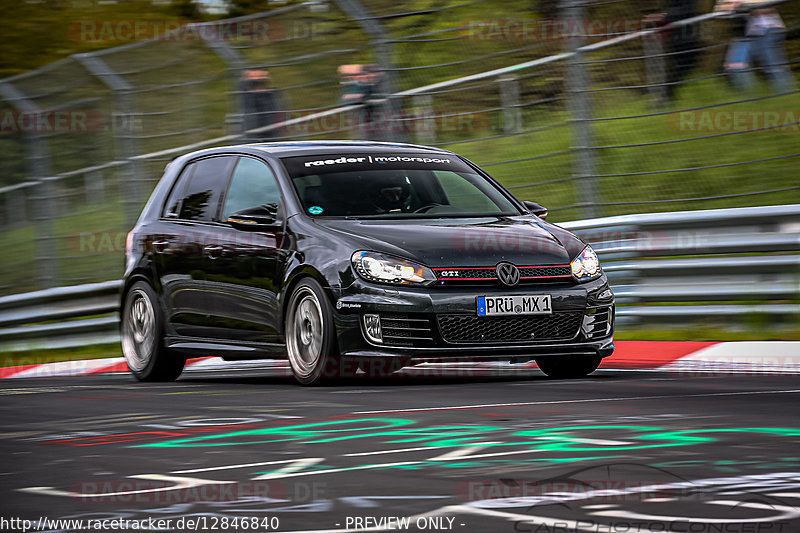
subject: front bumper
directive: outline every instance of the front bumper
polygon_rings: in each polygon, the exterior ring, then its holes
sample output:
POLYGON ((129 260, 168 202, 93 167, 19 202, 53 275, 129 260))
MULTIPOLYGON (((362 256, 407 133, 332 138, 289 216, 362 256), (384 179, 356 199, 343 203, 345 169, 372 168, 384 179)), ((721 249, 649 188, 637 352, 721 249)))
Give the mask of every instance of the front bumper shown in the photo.
POLYGON ((583 284, 562 283, 520 286, 509 288, 483 286, 416 288, 383 286, 359 280, 349 287, 335 292, 333 301, 339 348, 343 356, 369 359, 391 357, 419 361, 488 360, 502 359, 520 362, 546 356, 571 355, 596 355, 607 357, 613 353, 614 299, 608 287, 607 279, 603 276, 597 280, 583 284), (551 294, 553 315, 476 318, 476 297, 480 295, 502 295, 551 294), (381 315, 382 324, 389 325, 392 336, 384 338, 384 343, 371 342, 365 334, 363 318, 365 314, 381 315), (527 331, 533 331, 534 338, 526 338, 527 331))

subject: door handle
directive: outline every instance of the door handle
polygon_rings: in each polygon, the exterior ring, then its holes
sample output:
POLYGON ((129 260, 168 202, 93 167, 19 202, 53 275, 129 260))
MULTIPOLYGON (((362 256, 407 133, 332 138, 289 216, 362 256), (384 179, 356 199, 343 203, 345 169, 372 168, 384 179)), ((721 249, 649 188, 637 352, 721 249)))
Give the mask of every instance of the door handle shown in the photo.
POLYGON ((153 249, 155 253, 164 253, 166 249, 169 245, 169 241, 153 241, 152 243, 153 249))
POLYGON ((222 251, 223 247, 220 245, 208 245, 204 247, 204 251, 207 256, 212 259, 219 257, 219 256, 222 251))

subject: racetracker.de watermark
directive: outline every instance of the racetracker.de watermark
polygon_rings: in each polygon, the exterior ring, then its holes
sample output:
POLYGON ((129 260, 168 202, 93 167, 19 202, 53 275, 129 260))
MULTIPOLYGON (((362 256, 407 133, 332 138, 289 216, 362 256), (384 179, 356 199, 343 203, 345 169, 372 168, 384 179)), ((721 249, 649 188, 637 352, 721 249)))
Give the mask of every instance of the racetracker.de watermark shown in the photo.
POLYGON ((579 40, 599 41, 634 32, 647 31, 641 36, 641 40, 662 41, 685 37, 700 30, 696 27, 666 28, 660 31, 654 31, 659 28, 659 23, 642 19, 618 18, 553 18, 547 19, 525 18, 496 18, 492 19, 464 20, 459 24, 461 36, 473 41, 551 42, 579 40))
POLYGON ((20 133, 82 133, 102 131, 112 129, 128 128, 130 124, 121 116, 111 116, 108 121, 103 114, 95 110, 79 109, 64 109, 60 110, 46 110, 28 111, 6 110, 0 111, 0 132, 7 133, 15 132, 20 133))
POLYGON ((276 113, 272 123, 293 122, 283 127, 283 133, 290 134, 320 133, 356 130, 363 133, 384 133, 401 132, 421 134, 428 133, 474 133, 488 131, 491 127, 491 118, 488 113, 468 111, 450 111, 445 113, 388 111, 381 109, 372 109, 368 111, 363 108, 354 112, 332 114, 321 117, 313 118, 299 112, 286 112, 276 113))
POLYGON ((313 38, 322 33, 318 23, 307 21, 294 21, 288 22, 272 19, 265 19, 241 21, 201 22, 186 20, 160 20, 129 19, 125 20, 79 20, 68 23, 68 37, 74 41, 92 43, 125 43, 158 40, 177 42, 234 42, 267 43, 287 39, 306 39, 313 38))
POLYGON ((673 131, 699 133, 721 133, 754 131, 788 133, 800 133, 800 108, 772 110, 752 109, 725 110, 727 109, 684 111, 668 115, 667 120, 668 127, 673 131))

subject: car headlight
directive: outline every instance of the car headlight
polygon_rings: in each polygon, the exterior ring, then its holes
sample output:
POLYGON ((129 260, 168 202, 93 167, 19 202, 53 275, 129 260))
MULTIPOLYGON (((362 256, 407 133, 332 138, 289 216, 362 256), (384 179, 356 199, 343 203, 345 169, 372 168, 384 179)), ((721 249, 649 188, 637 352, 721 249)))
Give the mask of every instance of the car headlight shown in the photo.
POLYGON ((584 249, 570 264, 572 274, 574 278, 580 282, 589 281, 598 278, 602 272, 599 260, 595 252, 588 244, 584 249))
POLYGON ((354 268, 358 275, 368 281, 401 285, 426 285, 436 280, 435 276, 429 268, 413 262, 375 252, 363 251, 357 251, 352 255, 351 260, 354 268))

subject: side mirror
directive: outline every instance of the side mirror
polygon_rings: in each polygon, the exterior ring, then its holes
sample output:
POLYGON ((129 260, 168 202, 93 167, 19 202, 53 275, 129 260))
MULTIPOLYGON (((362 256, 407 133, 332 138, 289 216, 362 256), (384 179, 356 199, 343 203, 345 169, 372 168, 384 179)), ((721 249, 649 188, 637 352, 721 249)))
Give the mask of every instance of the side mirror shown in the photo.
POLYGON ((542 219, 546 219, 548 212, 547 208, 537 203, 528 201, 524 201, 523 204, 528 210, 530 213, 535 215, 542 219))
POLYGON ((273 231, 281 228, 282 224, 277 218, 276 211, 268 206, 258 206, 238 211, 230 215, 227 220, 229 224, 238 229, 253 231, 273 231))

